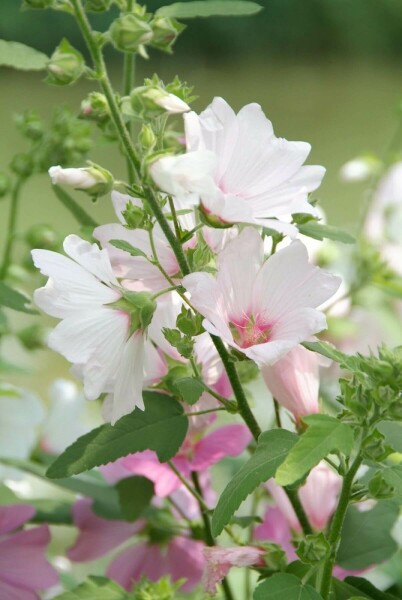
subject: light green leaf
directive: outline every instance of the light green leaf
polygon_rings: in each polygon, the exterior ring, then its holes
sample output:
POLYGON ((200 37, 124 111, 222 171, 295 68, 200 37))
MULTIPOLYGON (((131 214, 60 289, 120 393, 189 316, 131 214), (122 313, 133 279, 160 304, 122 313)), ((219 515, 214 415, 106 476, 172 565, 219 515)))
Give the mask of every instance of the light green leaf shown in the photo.
POLYGON ((149 504, 154 494, 154 487, 152 482, 147 478, 140 476, 135 476, 126 478, 117 483, 116 488, 118 493, 121 511, 125 520, 130 521, 135 521, 142 514, 149 504))
POLYGON ((149 449, 155 451, 162 462, 171 459, 178 451, 187 433, 188 421, 180 404, 170 396, 154 392, 143 392, 145 408, 144 412, 137 408, 130 414, 120 418, 114 426, 107 424, 101 426, 81 437, 65 450, 48 469, 47 476, 52 479, 64 478, 77 474, 118 459, 129 454, 149 449))
POLYGON ((353 370, 355 364, 354 357, 346 354, 338 350, 332 345, 326 342, 317 341, 319 342, 303 342, 302 345, 307 349, 322 355, 338 363, 342 366, 348 369, 353 370))
POLYGON ((294 575, 283 573, 275 574, 262 582, 254 591, 253 600, 322 600, 322 596, 311 586, 307 584, 303 584, 301 580, 294 575))
POLYGON ((105 577, 95 576, 90 576, 86 581, 71 591, 65 592, 55 597, 55 600, 129 600, 129 594, 115 582, 105 577))
POLYGON ((217 536, 230 521, 232 516, 246 498, 250 494, 262 483, 274 476, 276 471, 298 439, 297 435, 286 430, 276 429, 261 433, 258 444, 255 452, 250 459, 236 474, 224 490, 220 497, 212 518, 212 527, 213 535, 217 536))
POLYGON ((6 66, 21 70, 44 70, 49 60, 48 56, 41 52, 18 42, 0 40, 0 66, 6 66))
POLYGON ((341 535, 341 541, 337 556, 337 565, 349 570, 358 570, 367 568, 372 565, 380 563, 391 557, 397 551, 397 545, 390 532, 399 514, 399 508, 398 503, 391 501, 379 501, 372 510, 361 512, 351 505, 346 514, 341 535))
POLYGON ((394 466, 387 467, 381 470, 381 474, 385 481, 394 488, 396 495, 401 503, 402 499, 402 465, 396 465, 394 466))
POLYGON ((203 383, 199 380, 193 377, 186 377, 175 380, 174 384, 174 388, 177 390, 178 394, 183 401, 190 405, 194 405, 199 399, 202 394, 205 390, 203 383))
POLYGON ((180 2, 174 3, 160 8, 156 11, 156 15, 171 18, 183 19, 200 17, 223 16, 246 16, 256 14, 262 10, 262 6, 253 1, 243 0, 193 0, 195 1, 180 2))
POLYGON ((4 283, 0 281, 0 305, 5 307, 10 308, 16 311, 31 314, 37 314, 37 311, 29 307, 30 300, 26 297, 17 291, 13 289, 4 283))
POLYGON ((402 453, 402 424, 397 422, 382 421, 378 426, 378 430, 383 434, 385 438, 385 442, 391 446, 396 452, 402 453))
POLYGON ((85 227, 89 227, 93 229, 99 225, 70 195, 57 185, 53 185, 53 189, 57 197, 60 201, 74 217, 78 223, 85 227))
POLYGON ((328 415, 321 414, 305 416, 303 420, 309 427, 302 435, 285 460, 279 467, 276 473, 275 478, 279 485, 284 486, 292 484, 307 475, 311 469, 329 454, 337 451, 349 456, 354 444, 354 434, 352 429, 347 425, 328 415))
POLYGON ((336 227, 319 223, 313 220, 306 223, 296 225, 300 232, 300 233, 309 237, 319 240, 326 238, 348 244, 352 244, 356 242, 355 238, 348 233, 336 227))
POLYGON ((123 240, 114 239, 109 241, 110 244, 115 247, 128 253, 132 256, 141 256, 147 258, 147 256, 143 251, 138 248, 133 246, 129 243, 123 240))

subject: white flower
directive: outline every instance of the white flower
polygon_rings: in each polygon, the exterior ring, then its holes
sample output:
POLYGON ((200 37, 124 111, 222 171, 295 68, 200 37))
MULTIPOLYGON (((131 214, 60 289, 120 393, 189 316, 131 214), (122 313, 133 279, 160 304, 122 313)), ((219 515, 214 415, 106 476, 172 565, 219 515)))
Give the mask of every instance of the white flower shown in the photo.
POLYGON ((297 241, 279 251, 264 262, 262 239, 255 229, 247 227, 225 247, 218 257, 218 270, 216 278, 205 272, 192 273, 183 279, 183 285, 191 295, 191 303, 205 318, 203 324, 207 331, 222 338, 231 346, 244 353, 259 365, 272 364, 304 340, 327 327, 325 316, 317 307, 334 294, 340 284, 341 279, 309 264, 307 251, 301 242, 297 241))
POLYGON ((166 94, 154 99, 154 102, 165 110, 168 114, 180 114, 189 111, 191 107, 181 99, 177 96, 171 93, 166 94))
POLYGON ((60 166, 51 166, 48 171, 53 184, 58 185, 62 184, 67 185, 76 189, 80 189, 85 190, 94 187, 98 182, 96 178, 89 172, 87 168, 66 168, 64 169, 60 166))
POLYGON ((136 405, 143 410, 142 390, 145 355, 145 339, 143 330, 131 331, 131 308, 114 304, 123 298, 123 291, 113 273, 107 251, 85 241, 74 235, 69 235, 64 242, 64 249, 69 258, 57 253, 45 250, 32 250, 33 262, 49 279, 46 286, 35 291, 34 298, 36 304, 49 315, 62 319, 50 335, 48 340, 49 346, 79 367, 83 377, 85 394, 88 399, 96 399, 104 391, 114 393, 112 422, 133 410, 136 405))
POLYGON ((340 172, 340 176, 343 181, 350 182, 359 182, 364 181, 371 175, 373 170, 371 163, 363 158, 356 158, 347 162, 341 167, 340 172))

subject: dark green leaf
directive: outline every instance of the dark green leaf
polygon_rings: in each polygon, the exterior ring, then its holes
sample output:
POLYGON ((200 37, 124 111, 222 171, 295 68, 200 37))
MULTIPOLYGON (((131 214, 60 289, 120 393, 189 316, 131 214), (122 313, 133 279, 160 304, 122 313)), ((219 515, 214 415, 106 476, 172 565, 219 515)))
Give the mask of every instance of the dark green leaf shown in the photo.
POLYGON ((233 516, 230 521, 231 524, 233 524, 237 525, 243 529, 244 529, 255 523, 263 523, 262 518, 256 515, 250 515, 248 516, 233 516))
POLYGON ((351 576, 346 578, 345 582, 351 585, 362 595, 361 592, 364 592, 363 596, 369 598, 373 600, 398 600, 395 596, 377 589, 374 585, 365 579, 360 577, 351 576))
POLYGON ((110 244, 115 247, 128 253, 132 256, 141 256, 147 258, 147 256, 143 251, 138 248, 133 246, 129 243, 123 240, 120 240, 114 239, 109 241, 110 244))
POLYGON ((55 600, 129 600, 129 594, 115 582, 104 577, 96 576, 90 576, 85 582, 81 584, 73 590, 61 594, 55 597, 55 600))
POLYGON ((117 483, 116 488, 118 493, 121 511, 126 521, 135 521, 142 514, 149 504, 154 494, 154 487, 152 482, 147 478, 140 476, 135 476, 126 478, 117 483))
POLYGON ((236 474, 224 490, 220 497, 212 518, 212 529, 214 537, 219 535, 245 498, 250 494, 262 483, 273 477, 276 471, 298 439, 296 434, 283 429, 276 429, 261 433, 256 450, 249 460, 236 474))
POLYGON ((368 568, 369 566, 383 562, 394 554, 397 549, 397 545, 390 533, 399 513, 399 505, 392 501, 379 501, 372 510, 362 512, 351 506, 347 511, 341 534, 341 541, 337 557, 337 565, 349 570, 356 570, 368 568))
POLYGON ((17 42, 2 40, 0 40, 0 65, 22 70, 44 70, 49 60, 49 58, 45 54, 23 44, 17 42))
POLYGON ((252 1, 244 0, 193 0, 195 1, 180 2, 174 3, 160 8, 155 12, 159 16, 181 19, 200 17, 223 16, 244 16, 256 14, 262 9, 262 6, 252 1))
POLYGON ((348 233, 336 227, 319 223, 313 220, 306 223, 297 225, 300 233, 309 237, 319 240, 326 238, 348 244, 352 244, 356 242, 355 238, 348 233))
POLYGON ((391 446, 396 452, 402 453, 402 424, 396 422, 392 422, 384 421, 378 424, 378 430, 383 434, 385 438, 385 442, 391 446))
POLYGON ((85 227, 89 227, 93 229, 98 226, 97 222, 66 192, 63 189, 56 185, 53 185, 53 189, 56 195, 61 202, 80 224, 85 227))
POLYGON ((29 307, 30 300, 26 297, 17 291, 13 289, 4 283, 0 281, 0 305, 21 312, 32 314, 36 314, 38 312, 29 307))
POLYGON ((255 589, 253 597, 254 600, 322 600, 322 598, 312 586, 303 584, 302 581, 295 576, 287 573, 280 573, 272 576, 265 580, 255 589))
POLYGON ((275 478, 278 484, 282 486, 290 485, 302 478, 315 466, 329 454, 337 451, 349 456, 354 444, 354 434, 352 429, 347 425, 328 415, 320 414, 307 416, 303 419, 308 426, 307 430, 303 433, 296 444, 291 450, 285 460, 279 467, 276 473, 275 478))
POLYGON ((178 394, 183 401, 190 405, 194 405, 199 399, 202 394, 205 390, 203 383, 199 380, 193 377, 187 377, 176 380, 174 383, 174 386, 178 393, 178 394))
POLYGON ((28 500, 27 503, 34 506, 36 510, 36 513, 31 521, 35 523, 45 523, 61 525, 71 525, 72 523, 71 504, 58 500, 40 499, 28 500))
POLYGON ((382 476, 388 484, 394 488, 396 496, 397 496, 399 501, 402 502, 402 465, 394 465, 396 466, 385 467, 381 472, 382 476))
POLYGON ((120 418, 114 426, 107 424, 100 426, 77 440, 58 457, 48 470, 47 476, 52 479, 68 477, 114 461, 129 454, 149 449, 155 451, 162 462, 170 459, 176 454, 184 439, 188 428, 188 421, 180 404, 170 396, 154 392, 144 392, 143 396, 145 407, 144 411, 137 408, 130 414, 120 418))

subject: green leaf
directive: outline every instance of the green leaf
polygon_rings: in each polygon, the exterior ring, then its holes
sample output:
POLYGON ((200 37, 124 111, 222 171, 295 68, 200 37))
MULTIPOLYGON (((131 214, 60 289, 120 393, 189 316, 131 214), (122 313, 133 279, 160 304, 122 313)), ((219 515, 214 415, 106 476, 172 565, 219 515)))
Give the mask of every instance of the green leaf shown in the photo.
POLYGON ((242 502, 262 483, 274 476, 276 471, 298 439, 296 434, 283 429, 274 429, 263 433, 259 437, 256 450, 247 463, 240 469, 229 483, 221 495, 212 517, 212 531, 214 536, 219 535, 225 526, 230 522, 231 518, 242 502))
POLYGON ((312 586, 304 584, 294 575, 283 573, 276 574, 263 581, 254 591, 253 600, 322 600, 322 598, 312 586))
POLYGON ((37 314, 37 311, 29 307, 30 301, 28 298, 10 287, 3 282, 0 281, 0 305, 5 307, 10 308, 16 311, 31 314, 37 314))
POLYGON ((354 434, 352 429, 347 425, 328 415, 320 414, 305 416, 303 420, 309 427, 302 435, 285 460, 279 467, 276 473, 275 478, 278 484, 282 486, 290 485, 307 475, 311 469, 329 454, 337 451, 349 456, 354 444, 354 434))
POLYGON ((396 496, 397 496, 399 501, 402 502, 402 465, 396 465, 394 466, 387 467, 381 470, 381 474, 385 481, 394 488, 396 496))
POLYGON ((363 596, 369 598, 373 600, 398 600, 395 596, 383 591, 379 590, 370 582, 365 579, 360 577, 351 576, 346 578, 346 582, 354 587, 359 593, 364 592, 363 596))
POLYGON ((142 514, 149 504, 154 494, 154 487, 152 482, 147 478, 140 476, 135 476, 126 478, 117 483, 116 488, 118 493, 121 511, 125 520, 130 521, 135 521, 142 514))
POLYGON ((17 497, 12 490, 2 483, 0 483, 0 506, 19 503, 19 501, 17 497))
POLYGON ((43 499, 27 500, 27 503, 34 506, 36 510, 34 517, 30 520, 34 523, 38 523, 64 525, 71 525, 72 523, 71 504, 59 500, 43 499))
POLYGON ((199 380, 193 377, 187 377, 178 379, 174 382, 174 386, 178 393, 178 394, 183 401, 190 405, 194 405, 199 399, 202 394, 205 390, 203 383, 199 380))
POLYGON ((319 240, 326 238, 348 244, 352 244, 356 242, 355 238, 348 233, 336 227, 319 223, 313 220, 306 223, 296 225, 300 232, 300 233, 309 237, 319 240))
POLYGON ((372 565, 380 563, 391 557, 397 551, 397 545, 390 532, 399 514, 399 507, 397 503, 392 501, 379 501, 372 510, 361 512, 352 506, 348 508, 342 530, 340 544, 336 562, 340 566, 348 570, 358 570, 367 568, 372 565))
POLYGON ((109 241, 110 244, 115 247, 119 249, 129 253, 132 256, 141 256, 147 258, 147 256, 143 251, 138 248, 133 246, 129 243, 123 240, 120 240, 114 239, 109 241))
POLYGON ((130 414, 120 418, 114 426, 107 424, 101 426, 81 437, 65 450, 48 469, 47 476, 52 479, 56 479, 68 477, 116 460, 129 454, 149 449, 155 451, 162 462, 169 460, 176 454, 184 439, 188 428, 188 421, 180 404, 170 396, 154 392, 143 392, 145 408, 144 412, 137 408, 130 414))
POLYGON ((396 452, 402 453, 402 424, 395 422, 384 421, 378 424, 378 430, 383 434, 385 438, 385 442, 391 446, 396 452))
POLYGON ((338 363, 342 366, 348 369, 353 370, 355 364, 354 357, 346 354, 338 350, 332 345, 326 342, 317 341, 319 342, 303 342, 302 345, 307 349, 322 355, 338 363))
POLYGON ((57 185, 53 185, 53 189, 56 195, 60 201, 81 225, 85 227, 89 227, 93 229, 98 226, 98 223, 76 202, 70 195, 57 185))
POLYGON ((156 15, 171 18, 183 19, 200 17, 223 16, 246 16, 256 14, 262 10, 262 6, 253 1, 243 0, 194 0, 196 1, 180 2, 174 3, 160 8, 156 11, 156 15))
POLYGON ((90 576, 86 581, 71 591, 65 592, 55 597, 55 600, 129 600, 129 594, 115 582, 105 577, 95 576, 90 576))
POLYGON ((12 41, 0 40, 0 66, 4 66, 22 70, 41 70, 45 69, 49 59, 47 55, 21 43, 12 41))

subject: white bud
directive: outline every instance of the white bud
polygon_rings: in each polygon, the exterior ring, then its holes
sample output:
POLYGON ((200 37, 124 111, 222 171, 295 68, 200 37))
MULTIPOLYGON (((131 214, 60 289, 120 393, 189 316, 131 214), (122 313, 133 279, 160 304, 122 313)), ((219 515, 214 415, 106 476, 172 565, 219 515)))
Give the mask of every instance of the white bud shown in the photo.
POLYGON ((184 101, 174 94, 168 93, 168 94, 157 97, 154 100, 155 103, 165 110, 168 114, 180 114, 189 111, 190 107, 184 101))
POLYGON ((340 172, 340 176, 343 181, 350 182, 358 182, 366 180, 373 172, 373 165, 367 160, 363 158, 357 158, 347 162, 341 167, 340 172))
POLYGON ((94 186, 98 183, 95 177, 85 168, 68 168, 64 169, 60 166, 52 166, 48 171, 53 184, 58 185, 62 184, 70 186, 76 189, 86 190, 94 186))

